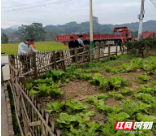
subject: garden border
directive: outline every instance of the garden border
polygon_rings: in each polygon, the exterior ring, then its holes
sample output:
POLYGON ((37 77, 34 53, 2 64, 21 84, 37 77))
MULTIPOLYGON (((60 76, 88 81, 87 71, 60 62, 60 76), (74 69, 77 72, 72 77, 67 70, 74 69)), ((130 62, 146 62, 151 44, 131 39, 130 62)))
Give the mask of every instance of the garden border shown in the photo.
POLYGON ((9 136, 14 136, 14 132, 12 119, 12 115, 10 101, 8 92, 6 84, 4 84, 4 91, 6 104, 6 108, 7 112, 6 111, 7 120, 8 128, 9 136))
MULTIPOLYGON (((37 79, 39 75, 40 76, 44 74, 48 70, 56 68, 57 69, 64 69, 65 66, 69 66, 73 63, 77 63, 78 65, 90 62, 97 60, 100 61, 101 58, 107 57, 109 61, 111 55, 118 55, 118 46, 116 43, 116 52, 111 52, 110 49, 110 45, 108 45, 108 53, 104 53, 105 45, 99 45, 92 50, 88 49, 80 48, 73 50, 75 51, 67 50, 56 51, 37 53, 29 54, 13 55, 9 55, 10 80, 9 82, 13 96, 14 100, 16 114, 18 122, 20 127, 21 133, 21 135, 32 136, 53 136, 55 135, 60 136, 61 135, 61 131, 56 129, 55 126, 55 122, 50 120, 49 119, 50 114, 46 112, 41 107, 34 98, 34 96, 32 99, 26 86, 26 80, 34 78, 37 79), (24 61, 20 58, 24 57, 24 61), (108 54, 108 56, 105 56, 105 54, 108 54)), ((122 54, 124 54, 124 48, 122 45, 122 54)))

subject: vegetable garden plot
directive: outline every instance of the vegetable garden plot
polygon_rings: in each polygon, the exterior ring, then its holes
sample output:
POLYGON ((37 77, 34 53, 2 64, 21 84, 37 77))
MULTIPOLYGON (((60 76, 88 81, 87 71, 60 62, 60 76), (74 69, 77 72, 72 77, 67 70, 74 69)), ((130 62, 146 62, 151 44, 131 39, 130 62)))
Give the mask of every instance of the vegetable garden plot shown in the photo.
MULTIPOLYGON (((78 49, 75 49, 73 55, 69 54, 70 50, 54 51, 37 53, 22 55, 27 61, 21 63, 21 55, 9 55, 10 79, 10 85, 12 89, 14 97, 16 108, 16 115, 19 121, 19 125, 24 128, 23 129, 25 135, 31 134, 34 135, 55 135, 60 136, 60 131, 56 129, 54 120, 49 120, 49 113, 45 113, 44 107, 41 108, 41 104, 38 103, 38 100, 46 103, 51 102, 56 102, 62 100, 62 93, 63 93, 60 89, 62 86, 62 81, 68 83, 71 79, 92 80, 92 74, 88 73, 83 73, 79 75, 80 71, 78 70, 71 74, 66 66, 71 66, 71 63, 83 64, 87 61, 88 62, 95 61, 97 58, 100 63, 100 57, 102 58, 107 57, 108 60, 110 60, 112 53, 117 55, 118 52, 110 52, 110 45, 108 49, 108 53, 101 53, 100 51, 103 47, 104 50, 104 45, 96 47, 98 52, 93 52, 93 58, 90 52, 92 50, 84 51, 78 54, 78 49), (45 77, 51 75, 51 73, 55 75, 60 74, 63 78, 59 83, 60 79, 57 80, 53 79, 53 84, 47 84, 51 79, 45 77), (28 85, 29 91, 27 89, 26 80, 33 78, 37 79, 34 83, 34 81, 28 85), (41 78, 37 78, 42 75, 46 73, 46 75, 41 78), (55 69, 62 69, 66 71, 66 72, 60 70, 54 70, 55 69), (46 71, 50 69, 55 71, 46 71), (27 62, 31 59, 34 61, 27 62), (66 53, 71 56, 66 56, 66 53), (105 54, 109 54, 106 57, 105 54)), ((91 69, 91 72, 97 72, 101 70, 97 66, 91 69)), ((118 47, 116 43, 116 49, 118 47)), ((22 134, 23 132, 21 132, 21 136, 22 134)))
MULTIPOLYGON (((110 77, 106 77, 104 73, 102 76, 99 71, 94 73, 88 70, 76 69, 74 63, 71 68, 66 70, 66 72, 59 70, 51 70, 47 72, 42 78, 28 84, 29 89, 32 96, 38 96, 44 99, 53 99, 54 102, 50 103, 47 102, 46 111, 51 114, 51 119, 56 121, 57 124, 56 127, 62 130, 62 134, 65 136, 67 135, 72 136, 78 135, 85 136, 95 135, 100 136, 104 135, 113 136, 111 135, 119 136, 126 135, 121 131, 114 131, 115 122, 118 120, 122 121, 126 120, 143 121, 156 121, 156 86, 151 83, 151 81, 156 81, 154 78, 156 66, 154 57, 150 57, 146 59, 133 59, 129 64, 125 64, 120 67, 117 74, 110 72, 110 77), (140 75, 146 75, 150 79, 145 82, 136 82, 140 79, 140 75), (67 93, 74 93, 71 95, 67 94, 67 101, 64 100, 64 95, 65 89, 67 93), (95 97, 91 94, 88 95, 90 87, 92 88, 90 92, 95 94, 95 97), (85 88, 85 84, 88 88, 88 93, 86 93, 85 88), (80 102, 81 95, 85 98, 80 102), (67 91, 70 87, 71 91, 67 91)), ((140 135, 156 135, 156 126, 154 123, 152 130, 141 130, 140 135)))

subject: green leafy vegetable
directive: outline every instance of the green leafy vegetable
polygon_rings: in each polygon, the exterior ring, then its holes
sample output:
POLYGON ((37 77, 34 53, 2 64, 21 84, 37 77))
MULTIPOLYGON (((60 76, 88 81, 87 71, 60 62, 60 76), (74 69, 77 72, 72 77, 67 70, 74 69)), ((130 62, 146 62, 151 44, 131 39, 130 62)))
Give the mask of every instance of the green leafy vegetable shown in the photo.
POLYGON ((47 78, 45 79, 46 83, 51 84, 53 83, 53 79, 51 78, 47 78))
POLYGON ((68 100, 66 104, 72 111, 79 112, 87 109, 89 107, 85 105, 77 100, 73 99, 70 100, 68 100))
POLYGON ((104 94, 99 94, 97 97, 97 99, 103 99, 104 100, 108 98, 108 96, 104 94))
POLYGON ((38 91, 34 91, 36 90, 31 89, 29 92, 31 96, 31 97, 35 96, 40 92, 38 91))
POLYGON ((118 69, 109 67, 106 67, 105 71, 108 72, 110 72, 116 74, 118 73, 118 69))
POLYGON ((112 107, 104 104, 105 103, 100 103, 97 107, 97 111, 101 113, 102 112, 106 113, 104 114, 113 113, 119 113, 122 109, 123 108, 115 107, 116 106, 112 107))
POLYGON ((150 94, 138 93, 139 94, 134 94, 134 98, 140 99, 149 104, 154 103, 156 103, 156 100, 154 96, 153 98, 150 94))
POLYGON ((41 79, 38 79, 33 82, 40 84, 38 83, 44 83, 45 80, 41 79))
POLYGON ((32 89, 32 83, 28 83, 27 85, 27 89, 30 90, 32 89))
POLYGON ((63 127, 67 128, 70 128, 75 122, 76 124, 76 117, 72 115, 69 115, 65 113, 61 113, 60 116, 59 120, 58 118, 57 121, 57 122, 60 128, 65 128, 63 127))
POLYGON ((62 112, 63 107, 64 109, 65 103, 64 101, 60 103, 55 102, 50 104, 47 104, 48 109, 47 107, 46 111, 50 113, 55 112, 57 113, 62 112))
POLYGON ((96 98, 94 96, 90 96, 86 98, 88 99, 86 101, 91 104, 93 104, 93 103, 96 98))
POLYGON ((113 55, 113 56, 110 57, 110 60, 114 60, 118 59, 118 57, 113 55))
POLYGON ((128 118, 130 117, 127 113, 123 112, 118 113, 120 114, 114 114, 108 113, 108 116, 111 118, 115 119, 117 121, 122 120, 123 121, 128 118))
POLYGON ((100 88, 105 88, 103 87, 107 88, 109 83, 107 78, 103 77, 104 76, 99 73, 95 74, 94 74, 93 78, 94 79, 89 81, 89 82, 96 85, 100 85, 100 88))
POLYGON ((49 86, 48 88, 46 84, 40 84, 38 88, 40 93, 43 97, 46 97, 48 94, 49 92, 50 94, 51 90, 49 86))
POLYGON ((122 99, 123 97, 123 95, 121 94, 117 94, 114 89, 112 92, 108 92, 108 94, 118 100, 122 99))
POLYGON ((55 97, 58 97, 61 93, 62 95, 62 93, 61 89, 54 88, 56 89, 52 89, 52 93, 53 93, 55 97))
POLYGON ((119 100, 123 99, 123 95, 121 94, 116 94, 115 97, 115 99, 119 100))
POLYGON ((137 116, 138 114, 137 119, 140 121, 145 121, 143 122, 152 121, 156 121, 156 117, 154 116, 142 115, 144 114, 138 113, 137 116))
POLYGON ((115 88, 120 87, 126 84, 127 80, 126 78, 121 78, 118 76, 113 76, 115 77, 110 77, 109 82, 111 86, 115 88))
POLYGON ((152 106, 151 105, 145 104, 139 101, 137 102, 133 102, 129 99, 125 100, 123 100, 121 104, 123 107, 125 112, 129 114, 131 117, 136 113, 143 112, 148 113, 148 109, 152 106))
POLYGON ((146 75, 139 75, 139 79, 141 79, 143 81, 148 81, 149 79, 150 78, 146 75))
POLYGON ((131 88, 124 87, 124 89, 120 90, 121 93, 125 95, 129 95, 133 92, 129 89, 131 88))
POLYGON ((92 71, 89 69, 85 69, 84 72, 86 73, 90 73, 92 71))
POLYGON ((140 93, 144 93, 155 94, 156 92, 156 86, 152 87, 152 88, 147 85, 145 86, 141 86, 139 91, 140 93))
POLYGON ((81 76, 81 79, 88 80, 92 78, 92 75, 90 74, 85 73, 81 74, 80 78, 81 76))

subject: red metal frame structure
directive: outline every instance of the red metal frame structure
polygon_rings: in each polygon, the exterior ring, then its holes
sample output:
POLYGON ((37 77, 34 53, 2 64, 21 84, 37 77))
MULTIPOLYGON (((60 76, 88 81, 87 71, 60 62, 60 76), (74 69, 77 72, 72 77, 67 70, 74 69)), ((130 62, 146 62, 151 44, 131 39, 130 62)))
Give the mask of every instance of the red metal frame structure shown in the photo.
POLYGON ((151 32, 145 31, 147 32, 143 32, 142 35, 143 38, 148 38, 146 37, 153 36, 151 37, 155 36, 156 38, 156 32, 151 32))
MULTIPOLYGON (((126 27, 118 27, 114 28, 113 32, 115 33, 113 34, 95 34, 93 35, 94 43, 96 42, 100 42, 113 41, 117 42, 119 39, 125 39, 132 38, 131 32, 129 28, 128 30, 128 27, 124 26, 126 27)), ((66 46, 70 40, 70 37, 73 36, 76 40, 78 37, 78 35, 74 34, 73 35, 62 35, 56 36, 56 40, 57 42, 61 42, 65 44, 66 46)), ((84 39, 86 39, 86 36, 89 36, 89 34, 82 34, 84 39)))

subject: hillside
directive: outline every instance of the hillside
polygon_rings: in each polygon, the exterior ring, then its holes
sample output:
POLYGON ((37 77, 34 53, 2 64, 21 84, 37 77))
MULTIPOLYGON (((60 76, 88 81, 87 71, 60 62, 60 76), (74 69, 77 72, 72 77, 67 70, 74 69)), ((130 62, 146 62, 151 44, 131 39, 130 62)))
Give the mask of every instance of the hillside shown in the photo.
MULTIPOLYGON (((64 25, 56 26, 47 26, 43 28, 46 30, 52 29, 51 30, 59 32, 61 34, 67 34, 76 33, 89 32, 89 22, 84 22, 80 24, 78 24, 75 22, 71 22, 64 25)), ((96 23, 95 21, 94 24, 94 32, 105 33, 112 33, 114 27, 124 26, 128 26, 128 29, 129 27, 131 31, 138 31, 139 23, 139 22, 132 23, 120 24, 116 25, 108 24, 104 24, 104 25, 96 23)), ((150 20, 148 21, 143 23, 143 31, 156 31, 156 20, 150 20)))
MULTIPOLYGON (((156 31, 156 20, 149 20, 151 21, 144 22, 143 25, 143 31, 156 31)), ((136 23, 128 23, 120 25, 115 25, 112 27, 116 26, 114 27, 123 26, 128 26, 126 27, 130 28, 131 31, 137 31, 139 26, 139 22, 134 22, 136 23)))
POLYGON ((1 28, 1 34, 4 33, 8 35, 8 34, 13 32, 17 30, 10 28, 5 29, 1 28))
MULTIPOLYGON (((84 22, 79 24, 76 22, 70 22, 68 23, 67 23, 63 25, 56 25, 58 26, 52 25, 48 25, 44 27, 44 30, 48 31, 49 30, 55 31, 56 32, 60 34, 74 34, 85 33, 89 33, 89 22, 84 22)), ((103 33, 109 33, 107 34, 112 33, 114 27, 125 26, 127 26, 132 31, 138 31, 139 23, 139 22, 130 23, 120 24, 112 25, 114 24, 100 24, 96 22, 92 23, 94 24, 94 32, 103 33)), ((143 31, 156 31, 156 20, 150 20, 148 21, 143 23, 143 31)), ((1 27, 1 33, 6 33, 8 35, 13 32, 17 30, 15 29, 11 29, 17 27, 17 25, 14 26, 12 26, 6 29, 2 29, 1 27)))

